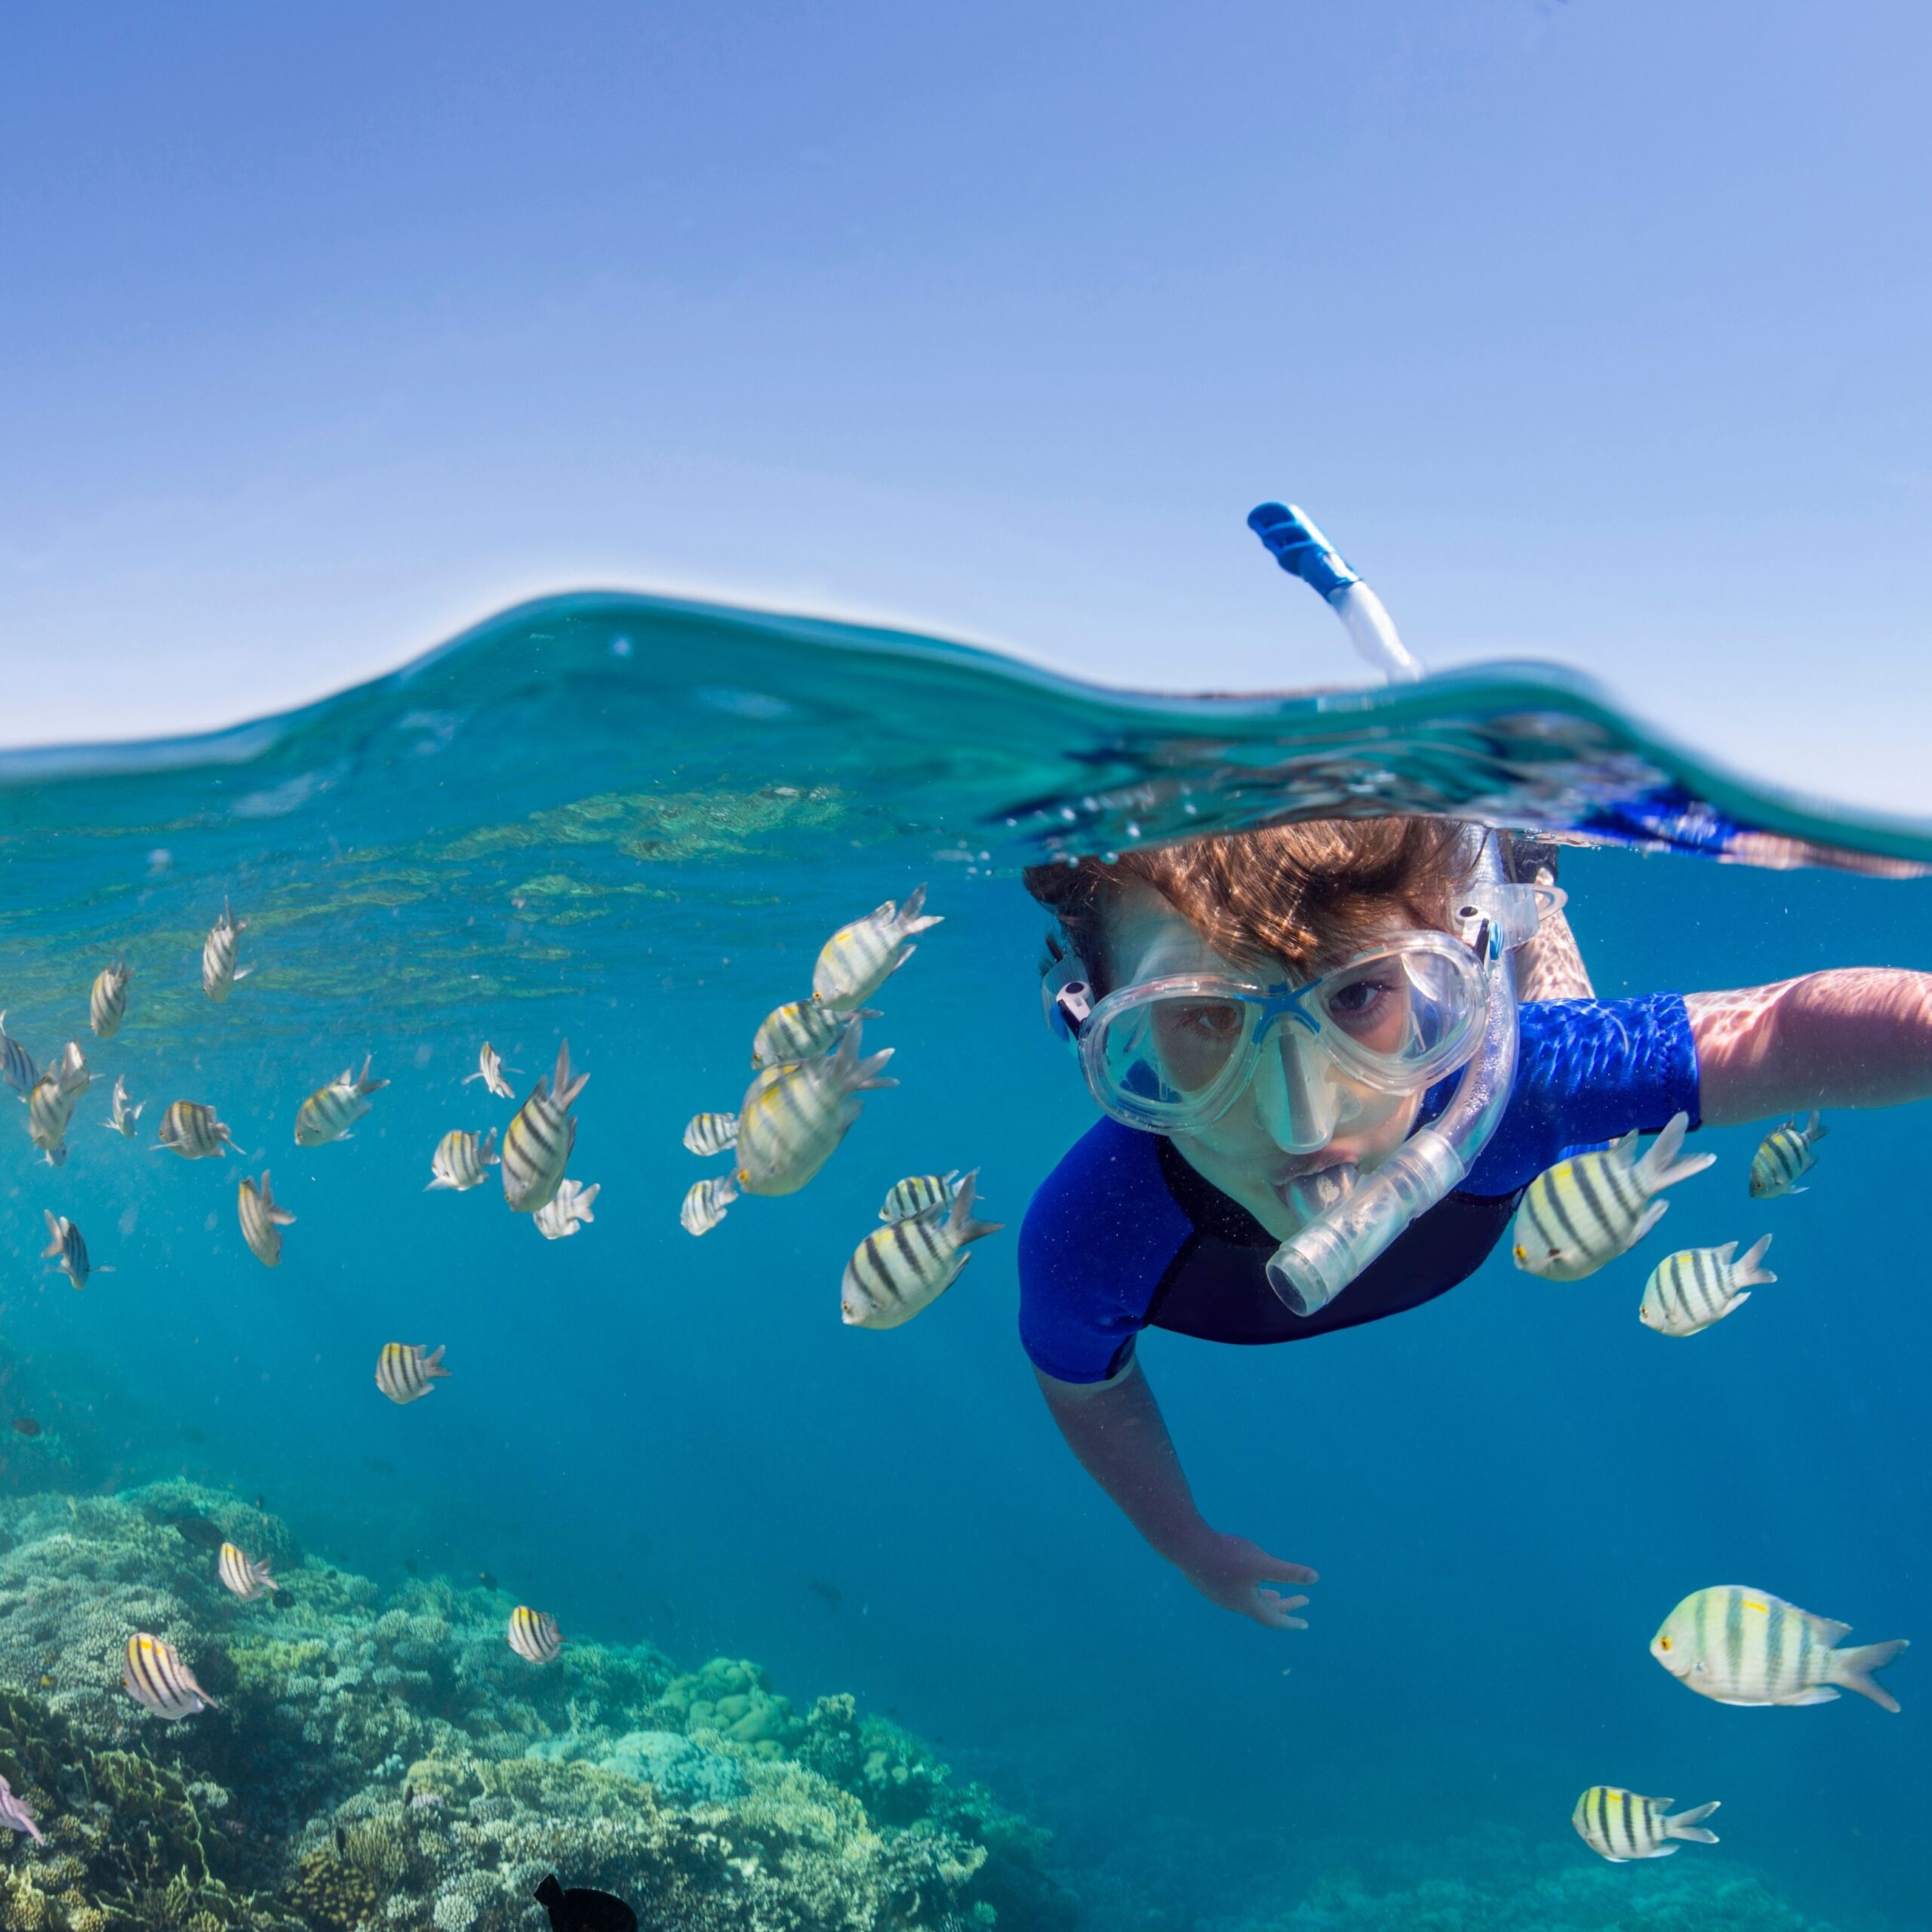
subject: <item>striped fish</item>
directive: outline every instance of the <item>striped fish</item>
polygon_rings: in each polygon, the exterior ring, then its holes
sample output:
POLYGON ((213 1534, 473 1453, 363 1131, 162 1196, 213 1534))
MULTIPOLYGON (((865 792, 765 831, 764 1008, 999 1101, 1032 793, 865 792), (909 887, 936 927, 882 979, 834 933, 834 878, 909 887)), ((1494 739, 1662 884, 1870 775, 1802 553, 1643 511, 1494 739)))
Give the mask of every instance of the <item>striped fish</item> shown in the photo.
POLYGON ((90 1023, 94 1035, 103 1039, 110 1038, 117 1032, 125 1017, 131 971, 123 960, 118 959, 97 975, 92 984, 90 998, 90 1023))
POLYGON ((117 1075, 112 1097, 112 1113, 109 1119, 102 1124, 129 1139, 134 1137, 138 1119, 145 1103, 129 1106, 124 1075, 117 1075))
POLYGON ((1642 1796, 1621 1789, 1598 1785, 1582 1794, 1572 1814, 1572 1825, 1590 1849, 1612 1863, 1674 1855, 1682 1841, 1712 1844, 1718 1842, 1716 1835, 1700 1824, 1720 1806, 1715 1801, 1669 1816, 1673 1799, 1642 1796))
POLYGON ((225 1541, 221 1544, 217 1560, 217 1574, 221 1584, 243 1601, 257 1601, 269 1592, 279 1590, 279 1584, 272 1577, 269 1558, 252 1561, 238 1546, 225 1541))
POLYGON ((514 1072, 518 1069, 506 1069, 490 1043, 487 1041, 481 1045, 477 1072, 464 1077, 462 1084, 479 1080, 485 1084, 488 1093, 497 1097, 513 1098, 513 1090, 505 1076, 506 1071, 514 1072))
POLYGON ((78 1043, 69 1041, 61 1056, 41 1073, 28 1095, 28 1131, 33 1144, 40 1148, 50 1165, 61 1166, 66 1158, 65 1137, 75 1107, 91 1084, 91 1077, 78 1043))
POLYGON ((856 1250, 846 1268, 841 1286, 841 1314, 844 1324, 882 1330, 900 1326, 923 1310, 953 1284, 971 1256, 966 1244, 1000 1230, 1003 1225, 983 1222, 972 1217, 977 1170, 965 1175, 949 1209, 938 1208, 893 1223, 869 1234, 856 1250))
POLYGON ((1712 1165, 1714 1154, 1678 1161, 1689 1121, 1687 1113, 1674 1115, 1648 1149, 1638 1155, 1638 1134, 1634 1130, 1606 1150, 1583 1154, 1561 1161, 1531 1183, 1515 1217, 1512 1252, 1517 1268, 1547 1279, 1567 1281, 1583 1279, 1636 1244, 1658 1223, 1669 1204, 1654 1196, 1712 1165))
POLYGON ((882 1017, 878 1011, 866 1009, 848 1014, 813 999, 792 1002, 773 1011, 761 1024, 755 1036, 752 1048, 753 1069, 771 1067, 820 1057, 833 1049, 848 1019, 869 1020, 882 1017))
POLYGON ((881 1222, 891 1223, 920 1215, 936 1208, 949 1207, 959 1190, 960 1174, 955 1169, 943 1176, 934 1174, 911 1175, 900 1180, 890 1189, 878 1217, 881 1222))
POLYGON ((234 983, 254 970, 251 968, 238 968, 236 960, 239 933, 247 929, 248 921, 235 921, 228 903, 225 899, 223 912, 206 937, 202 955, 202 975, 204 992, 211 1001, 219 1004, 227 1000, 234 983))
POLYGON ((549 1241, 574 1236, 580 1225, 594 1223, 593 1206, 601 1185, 593 1183, 586 1187, 568 1178, 561 1183, 555 1196, 534 1217, 537 1231, 549 1241))
MULTIPOLYGON (((95 1272, 81 1231, 71 1220, 43 1210, 49 1235, 48 1245, 42 1251, 42 1259, 54 1261, 76 1291, 85 1289, 91 1272, 95 1272)), ((97 1272, 114 1272, 110 1267, 103 1266, 97 1272)))
POLYGON ((1719 1247, 1687 1250, 1666 1257, 1647 1281, 1639 1319, 1658 1333, 1686 1337, 1715 1324, 1749 1299, 1749 1289, 1777 1281, 1778 1277, 1761 1266, 1772 1238, 1768 1234, 1748 1251, 1740 1262, 1734 1260, 1737 1244, 1734 1241, 1719 1247))
POLYGON ((333 1081, 312 1092, 300 1107, 294 1130, 297 1145, 308 1149, 349 1138, 350 1128, 370 1111, 368 1096, 386 1088, 390 1082, 369 1078, 373 1055, 367 1055, 359 1077, 346 1068, 333 1081))
POLYGON ((568 1040, 562 1041, 552 1081, 541 1078, 510 1123, 503 1138, 500 1168, 506 1200, 513 1211, 534 1213, 549 1202, 557 1192, 576 1138, 577 1123, 568 1112, 589 1079, 587 1073, 573 1077, 568 1040))
POLYGON ((1809 1191, 1793 1184, 1817 1164, 1814 1149, 1830 1131, 1815 1109, 1801 1129, 1793 1118, 1767 1134, 1754 1155, 1750 1171, 1749 1192, 1753 1198, 1770 1198, 1809 1191))
POLYGON ((480 1136, 463 1130, 451 1130, 441 1139, 432 1155, 432 1179, 424 1191, 442 1189, 466 1192, 481 1184, 487 1177, 488 1168, 500 1164, 495 1146, 495 1131, 492 1128, 480 1136))
POLYGON ((214 1107, 183 1100, 170 1104, 158 1128, 156 1147, 173 1150, 185 1159, 193 1160, 220 1156, 224 1158, 234 1143, 230 1129, 217 1118, 214 1107))
POLYGON ((711 1157, 736 1147, 740 1117, 735 1113, 701 1112, 694 1116, 685 1130, 681 1141, 687 1149, 702 1157, 711 1157))
POLYGON ((734 1177, 728 1174, 712 1177, 694 1184, 687 1192, 680 1210, 680 1224, 693 1236, 701 1236, 715 1228, 724 1217, 730 1205, 739 1198, 734 1177))
POLYGON ((552 1616, 520 1605, 513 1609, 509 1623, 507 1635, 509 1644, 518 1654, 532 1663, 543 1665, 556 1659, 565 1642, 558 1626, 552 1616))
POLYGON ((31 1837, 36 1844, 45 1844, 45 1841, 31 1811, 13 1792, 10 1783, 4 1775, 0 1775, 0 1826, 31 1837))
POLYGON ((1649 1647, 1663 1667, 1699 1694, 1722 1703, 1744 1706, 1808 1706, 1835 1700, 1841 1690, 1851 1690, 1895 1713, 1900 1706, 1872 1674, 1891 1663, 1909 1645, 1905 1639, 1842 1649, 1836 1647, 1851 1626, 1808 1613, 1767 1593, 1733 1585, 1703 1589, 1682 1601, 1661 1626, 1649 1647))
POLYGON ((272 1268, 278 1265, 281 1246, 281 1228, 294 1223, 296 1218, 275 1202, 272 1195, 269 1171, 264 1169, 259 1185, 245 1175, 238 1185, 238 1214, 248 1247, 264 1266, 272 1268))
POLYGON ((740 1163, 735 1180, 743 1192, 780 1196, 795 1192, 808 1183, 829 1158, 861 1111, 860 1092, 898 1084, 882 1074, 894 1049, 861 1059, 862 1024, 855 1020, 845 1031, 835 1054, 793 1066, 764 1070, 755 1076, 741 1106, 737 1149, 740 1163))
POLYGON ((383 1345, 374 1378, 380 1392, 398 1404, 409 1404, 432 1392, 434 1380, 448 1378, 451 1372, 441 1365, 445 1345, 440 1345, 432 1352, 417 1346, 392 1343, 383 1345))
POLYGON ((0 1011, 0 1075, 24 1100, 39 1078, 38 1072, 31 1055, 21 1043, 6 1032, 5 1011, 0 1011))
POLYGON ((128 1638, 124 1655, 121 1679, 128 1694, 150 1712, 171 1722, 219 1706, 198 1684, 192 1672, 181 1660, 175 1646, 149 1633, 138 1632, 128 1638))
POLYGON ((888 900, 863 918, 839 929, 825 943, 814 964, 813 998, 828 1007, 849 1012, 860 1007, 917 949, 908 943, 912 936, 942 922, 939 915, 921 915, 926 888, 921 884, 900 906, 888 900))

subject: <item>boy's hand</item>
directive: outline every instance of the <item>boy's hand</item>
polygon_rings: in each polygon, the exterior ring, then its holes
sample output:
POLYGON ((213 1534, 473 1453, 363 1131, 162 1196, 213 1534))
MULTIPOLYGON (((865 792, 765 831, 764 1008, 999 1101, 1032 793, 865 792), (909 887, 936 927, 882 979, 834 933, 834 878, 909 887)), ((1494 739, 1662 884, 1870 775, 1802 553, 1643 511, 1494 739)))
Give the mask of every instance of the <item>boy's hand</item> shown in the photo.
POLYGON ((1304 1595, 1285 1595, 1265 1586, 1273 1583, 1312 1584, 1319 1581, 1316 1571, 1275 1558, 1247 1538, 1212 1532, 1209 1540, 1180 1567, 1198 1591, 1220 1607, 1246 1616, 1272 1629, 1304 1629, 1307 1622, 1294 1614, 1309 1601, 1304 1595))

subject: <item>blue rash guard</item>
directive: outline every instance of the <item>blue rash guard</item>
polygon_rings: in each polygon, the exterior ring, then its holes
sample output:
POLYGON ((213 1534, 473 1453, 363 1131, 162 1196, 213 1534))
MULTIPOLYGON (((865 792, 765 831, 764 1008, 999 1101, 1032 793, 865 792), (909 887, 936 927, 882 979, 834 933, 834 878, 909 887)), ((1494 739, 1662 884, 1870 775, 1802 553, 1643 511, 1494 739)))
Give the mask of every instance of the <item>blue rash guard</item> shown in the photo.
MULTIPOLYGON (((1475 1272, 1504 1233, 1524 1188, 1567 1153, 1610 1141, 1634 1128, 1656 1132, 1680 1110, 1699 1124, 1699 1078, 1694 1042, 1682 997, 1662 992, 1635 999, 1525 1004, 1520 1011, 1518 1069, 1504 1117, 1460 1190, 1419 1219, 1336 1300, 1311 1318, 1291 1314, 1267 1283, 1264 1266, 1278 1243, 1249 1213, 1198 1175, 1164 1138, 1103 1118, 1069 1151, 1033 1197, 1020 1237, 1020 1338, 1032 1361, 1049 1377, 1076 1384, 1106 1381, 1126 1366, 1140 1330, 1151 1326, 1221 1343, 1259 1344, 1301 1340, 1401 1312, 1441 1294, 1475 1272)), ((1431 1094, 1425 1118, 1445 1103, 1452 1082, 1431 1094)))

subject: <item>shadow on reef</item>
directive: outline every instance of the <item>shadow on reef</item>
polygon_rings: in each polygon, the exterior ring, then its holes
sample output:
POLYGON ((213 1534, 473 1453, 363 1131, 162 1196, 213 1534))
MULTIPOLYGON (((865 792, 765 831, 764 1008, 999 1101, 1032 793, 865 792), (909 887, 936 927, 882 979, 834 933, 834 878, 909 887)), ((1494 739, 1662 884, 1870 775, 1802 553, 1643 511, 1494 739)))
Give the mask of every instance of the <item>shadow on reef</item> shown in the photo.
POLYGON ((0 1927, 77 1932, 146 1927, 183 1932, 346 1932, 390 1927, 481 1932, 543 1926, 534 1890, 549 1871, 626 1897, 645 1924, 690 1932, 1063 1932, 1072 1903, 1045 1869, 1046 1833, 1001 1807, 983 1786, 956 1784, 924 1744, 843 1696, 822 1698, 801 1715, 753 1663, 720 1658, 686 1673, 655 1648, 573 1641, 553 1665, 528 1665, 505 1641, 509 1596, 423 1581, 385 1601, 371 1581, 301 1555, 282 1523, 226 1494, 171 1481, 112 1497, 23 1497, 0 1503, 0 1769, 35 1814, 48 1841, 0 1844, 0 1927), (168 1725, 137 1707, 119 1685, 122 1647, 137 1629, 172 1641, 222 1709, 168 1725), (218 1586, 211 1536, 272 1559, 282 1593, 245 1604, 218 1586))

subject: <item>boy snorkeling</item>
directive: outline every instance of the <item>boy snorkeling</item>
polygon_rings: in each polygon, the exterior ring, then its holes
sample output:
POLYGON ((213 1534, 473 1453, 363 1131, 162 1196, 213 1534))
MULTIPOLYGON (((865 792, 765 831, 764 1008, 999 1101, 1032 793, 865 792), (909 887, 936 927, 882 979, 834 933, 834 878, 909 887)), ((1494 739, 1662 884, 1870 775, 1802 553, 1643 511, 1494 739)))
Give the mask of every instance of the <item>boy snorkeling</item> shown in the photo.
POLYGON ((1501 846, 1516 881, 1548 879, 1538 854, 1509 835, 1429 819, 1309 822, 1029 870, 1028 890, 1059 919, 1045 985, 1051 1017, 1075 1042, 1088 1089, 1103 1114, 1035 1195, 1020 1236, 1021 1337, 1057 1425, 1079 1460, 1148 1542, 1212 1601, 1274 1628, 1299 1628, 1314 1571, 1211 1526, 1200 1514, 1134 1346, 1148 1326, 1237 1345, 1294 1341, 1397 1315, 1435 1298, 1473 1274, 1503 1235, 1524 1189, 1567 1152, 1672 1123, 1734 1124, 1808 1109, 1882 1107, 1932 1096, 1932 975, 1875 968, 1835 971, 1740 990, 1595 1001, 1558 913, 1518 957, 1509 1066, 1451 1189, 1419 1211, 1334 1298, 1302 1313, 1274 1265, 1288 1244, 1321 1227, 1459 1108, 1499 1029, 1496 973, 1483 970, 1481 870, 1501 846))

